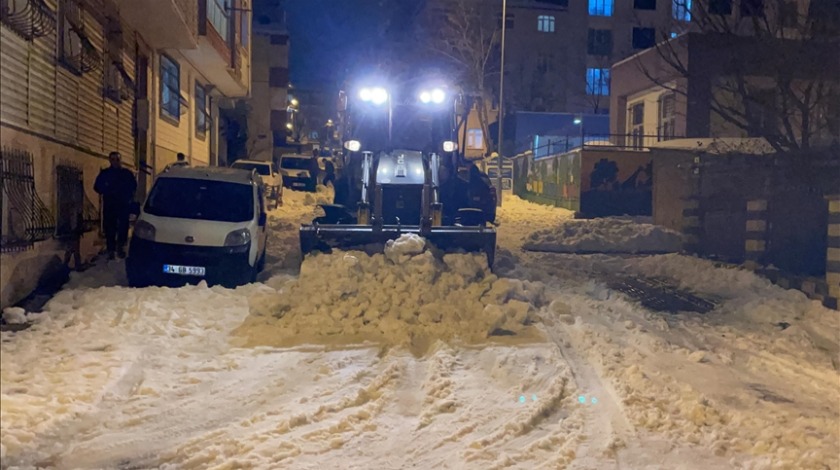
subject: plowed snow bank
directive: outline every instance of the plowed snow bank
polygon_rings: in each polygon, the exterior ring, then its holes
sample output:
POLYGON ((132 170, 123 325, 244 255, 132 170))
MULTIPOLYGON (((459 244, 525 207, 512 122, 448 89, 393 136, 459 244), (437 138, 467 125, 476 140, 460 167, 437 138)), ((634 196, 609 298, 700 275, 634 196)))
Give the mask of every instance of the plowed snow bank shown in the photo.
POLYGON ((398 240, 389 243, 384 254, 368 255, 362 252, 339 252, 329 255, 317 255, 307 258, 302 267, 299 279, 290 281, 282 288, 283 294, 252 299, 252 314, 237 332, 250 345, 288 345, 331 342, 330 337, 345 343, 366 339, 393 345, 408 345, 422 350, 436 339, 458 339, 471 343, 486 341, 490 335, 534 335, 528 327, 534 307, 542 304, 543 288, 541 284, 509 279, 500 279, 489 271, 483 254, 449 254, 437 259, 417 235, 405 235, 398 240))
POLYGON ((535 231, 528 237, 524 246, 525 250, 573 253, 578 252, 626 253, 644 253, 648 252, 663 253, 680 251, 682 244, 682 234, 663 227, 616 218, 587 220, 573 220, 565 221, 553 228, 535 231))

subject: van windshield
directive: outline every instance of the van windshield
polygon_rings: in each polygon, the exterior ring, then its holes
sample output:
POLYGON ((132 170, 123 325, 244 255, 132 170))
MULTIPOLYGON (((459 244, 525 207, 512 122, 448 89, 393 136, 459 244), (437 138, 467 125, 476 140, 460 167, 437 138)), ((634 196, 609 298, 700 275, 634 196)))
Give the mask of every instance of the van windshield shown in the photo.
POLYGON ((145 205, 144 211, 149 214, 164 217, 230 222, 245 222, 253 219, 254 211, 253 190, 250 185, 226 182, 183 178, 160 178, 156 182, 145 205))
POLYGON ((308 170, 311 165, 311 158, 282 158, 280 162, 280 167, 284 169, 304 170, 308 170))
POLYGON ((259 175, 264 176, 271 176, 271 168, 270 164, 255 163, 241 162, 235 162, 231 167, 238 169, 242 169, 250 171, 255 169, 259 175))

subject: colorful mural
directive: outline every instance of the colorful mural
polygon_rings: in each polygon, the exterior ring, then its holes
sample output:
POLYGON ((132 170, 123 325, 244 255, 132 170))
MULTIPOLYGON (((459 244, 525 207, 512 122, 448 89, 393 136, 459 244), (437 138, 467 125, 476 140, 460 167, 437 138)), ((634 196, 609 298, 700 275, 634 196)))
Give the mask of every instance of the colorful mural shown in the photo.
POLYGON ((537 160, 529 156, 515 158, 514 177, 514 193, 525 199, 575 210, 586 216, 626 215, 647 215, 651 214, 652 165, 650 155, 645 152, 609 150, 584 150, 565 153, 537 160))

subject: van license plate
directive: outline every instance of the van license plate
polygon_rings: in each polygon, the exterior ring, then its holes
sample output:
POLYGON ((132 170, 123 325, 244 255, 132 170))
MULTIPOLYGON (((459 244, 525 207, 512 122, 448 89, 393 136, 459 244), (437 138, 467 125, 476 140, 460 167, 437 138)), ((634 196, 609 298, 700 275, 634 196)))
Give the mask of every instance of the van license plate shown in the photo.
POLYGON ((291 184, 293 185, 291 186, 296 187, 304 187, 305 185, 305 183, 295 182, 291 184))
POLYGON ((163 273, 182 275, 189 276, 205 276, 206 272, 206 267, 172 265, 164 264, 163 267, 163 273))

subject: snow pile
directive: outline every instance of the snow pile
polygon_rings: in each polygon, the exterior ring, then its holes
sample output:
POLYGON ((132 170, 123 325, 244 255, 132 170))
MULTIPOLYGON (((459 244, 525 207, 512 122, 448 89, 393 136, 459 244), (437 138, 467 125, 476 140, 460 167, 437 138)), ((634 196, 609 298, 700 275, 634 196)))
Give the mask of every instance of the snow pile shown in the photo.
POLYGON ((490 335, 523 335, 532 332, 529 326, 534 308, 543 302, 542 284, 499 278, 489 272, 484 254, 448 254, 438 259, 417 235, 403 235, 400 239, 388 243, 383 254, 370 255, 355 251, 313 256, 306 259, 301 269, 300 277, 284 286, 282 294, 251 301, 252 315, 237 333, 250 345, 285 346, 310 342, 320 343, 337 341, 348 342, 371 340, 391 345, 406 345, 421 351, 436 339, 458 339, 471 343, 486 341, 490 335))
POLYGON ((320 204, 331 204, 333 201, 334 189, 330 187, 318 185, 315 192, 297 191, 285 188, 282 196, 283 204, 276 211, 282 213, 287 213, 310 209, 320 204))
POLYGON ((27 322, 27 318, 25 309, 18 307, 8 307, 3 310, 2 315, 3 321, 7 324, 23 324, 27 322))
POLYGON ((594 252, 611 253, 660 253, 680 251, 683 239, 680 233, 656 225, 635 223, 634 221, 615 218, 605 218, 588 220, 572 220, 566 221, 555 227, 536 231, 531 234, 524 245, 525 250, 567 253, 590 253, 594 252))

